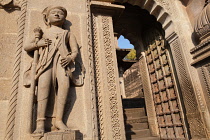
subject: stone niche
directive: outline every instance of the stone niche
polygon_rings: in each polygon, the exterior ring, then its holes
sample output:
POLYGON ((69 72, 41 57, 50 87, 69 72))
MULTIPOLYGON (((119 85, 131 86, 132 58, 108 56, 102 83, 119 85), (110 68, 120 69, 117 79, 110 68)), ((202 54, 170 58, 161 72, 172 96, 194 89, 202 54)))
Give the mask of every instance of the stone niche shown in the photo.
MULTIPOLYGON (((42 1, 26 0, 28 1, 24 4, 25 12, 25 17, 22 19, 25 23, 23 27, 24 32, 22 40, 23 40, 23 44, 21 48, 21 59, 19 67, 20 67, 18 84, 18 88, 17 103, 15 107, 15 120, 14 124, 12 137, 16 140, 27 140, 34 139, 31 134, 34 132, 36 119, 30 117, 30 112, 34 112, 35 108, 30 107, 31 101, 30 89, 23 86, 24 80, 23 76, 28 66, 33 59, 23 48, 30 39, 34 37, 34 33, 33 30, 38 26, 42 28, 47 28, 43 20, 42 11, 47 7, 52 5, 57 6, 61 6, 66 8, 68 13, 67 20, 65 23, 65 28, 75 35, 79 48, 82 62, 86 70, 86 73, 90 73, 88 60, 89 55, 87 54, 88 50, 87 20, 88 14, 87 9, 88 9, 86 0, 69 0, 68 2, 65 0, 56 1, 58 0, 42 1)), ((67 133, 58 134, 58 132, 54 132, 46 133, 44 137, 51 140, 56 139, 53 137, 57 137, 61 140, 70 139, 76 139, 76 137, 89 140, 96 139, 93 137, 97 137, 94 132, 97 132, 97 127, 93 127, 94 122, 93 119, 94 114, 94 110, 91 92, 90 81, 90 74, 86 74, 84 80, 84 85, 80 87, 71 86, 71 88, 68 96, 63 120, 66 125, 72 130, 69 134, 67 133)), ((0 92, 0 117, 6 119, 0 122, 0 139, 4 139, 4 133, 6 124, 7 112, 3 110, 7 107, 7 103, 3 103, 2 100, 8 100, 9 98, 11 87, 13 64, 15 59, 15 55, 18 27, 15 17, 19 17, 22 10, 18 10, 13 12, 8 12, 3 9, 0 9, 0 18, 4 20, 0 21, 1 26, 0 27, 1 32, 0 35, 0 55, 1 53, 0 60, 1 58, 0 65, 1 70, 0 73, 0 85, 1 83, 0 92)), ((47 123, 47 127, 52 130, 51 125, 47 123)))

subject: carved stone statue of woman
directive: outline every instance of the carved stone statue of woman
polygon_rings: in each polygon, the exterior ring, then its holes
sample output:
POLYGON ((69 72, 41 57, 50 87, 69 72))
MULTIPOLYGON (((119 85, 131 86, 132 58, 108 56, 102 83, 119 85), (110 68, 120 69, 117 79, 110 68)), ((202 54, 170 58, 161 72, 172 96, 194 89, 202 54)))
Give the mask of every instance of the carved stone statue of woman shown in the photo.
MULTIPOLYGON (((67 30, 64 30, 62 27, 66 19, 67 14, 67 10, 60 6, 51 6, 44 9, 43 14, 45 23, 47 27, 39 36, 38 40, 35 39, 33 40, 25 46, 25 51, 30 52, 34 52, 38 50, 38 57, 37 65, 35 71, 35 79, 37 82, 37 99, 38 103, 37 108, 37 112, 36 129, 33 134, 38 134, 43 135, 45 131, 45 117, 47 105, 51 90, 53 89, 57 96, 56 101, 55 123, 54 124, 57 129, 67 131, 70 129, 64 124, 63 119, 64 109, 66 101, 70 86, 70 81, 72 77, 72 74, 75 70, 75 59, 78 54, 78 49, 77 42, 74 35, 67 30)), ((27 70, 30 71, 32 67, 27 70)), ((42 30, 38 31, 41 32, 42 30)))

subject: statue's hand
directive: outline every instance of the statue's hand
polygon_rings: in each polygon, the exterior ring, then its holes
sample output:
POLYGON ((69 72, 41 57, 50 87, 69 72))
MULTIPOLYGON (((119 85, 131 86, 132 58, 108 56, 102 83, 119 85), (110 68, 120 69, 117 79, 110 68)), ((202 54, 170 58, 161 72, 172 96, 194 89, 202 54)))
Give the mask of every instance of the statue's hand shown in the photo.
POLYGON ((71 56, 69 55, 66 57, 61 59, 61 65, 64 69, 71 61, 73 61, 71 56))
POLYGON ((37 45, 40 49, 40 47, 45 47, 51 45, 52 41, 53 40, 46 39, 42 39, 38 41, 37 45))

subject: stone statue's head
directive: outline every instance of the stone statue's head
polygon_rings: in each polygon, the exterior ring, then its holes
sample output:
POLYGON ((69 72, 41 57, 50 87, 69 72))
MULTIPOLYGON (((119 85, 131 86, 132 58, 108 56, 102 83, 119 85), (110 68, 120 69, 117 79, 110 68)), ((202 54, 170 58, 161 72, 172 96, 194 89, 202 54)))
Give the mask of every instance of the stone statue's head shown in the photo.
POLYGON ((42 13, 43 15, 44 21, 47 26, 49 26, 53 24, 63 24, 65 20, 67 15, 67 11, 64 7, 58 6, 50 6, 46 8, 45 8, 42 13))

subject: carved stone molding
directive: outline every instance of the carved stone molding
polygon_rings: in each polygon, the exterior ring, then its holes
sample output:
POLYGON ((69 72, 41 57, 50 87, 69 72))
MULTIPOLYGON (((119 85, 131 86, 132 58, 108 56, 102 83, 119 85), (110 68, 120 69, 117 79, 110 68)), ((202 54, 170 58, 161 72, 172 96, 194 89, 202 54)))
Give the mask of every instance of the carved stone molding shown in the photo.
POLYGON ((206 137, 203 124, 203 121, 200 114, 197 102, 193 88, 191 81, 189 78, 189 74, 186 68, 185 61, 183 57, 183 55, 181 51, 181 45, 180 45, 178 36, 174 35, 173 39, 170 41, 169 41, 174 59, 175 65, 177 72, 178 77, 182 93, 184 103, 186 111, 187 120, 189 125, 190 133, 192 136, 192 138, 204 138, 206 137))
POLYGON ((204 65, 199 67, 198 70, 200 74, 200 78, 202 85, 204 94, 205 102, 203 103, 204 105, 202 110, 205 123, 208 136, 210 136, 210 123, 209 118, 210 120, 210 115, 208 110, 210 110, 210 65, 209 63, 204 65))
POLYGON ((18 37, 16 47, 16 53, 14 67, 13 71, 12 88, 11 93, 9 101, 8 118, 7 122, 6 131, 5 140, 12 140, 14 139, 13 136, 15 124, 15 118, 16 112, 17 100, 19 85, 20 68, 22 52, 24 33, 25 26, 27 7, 27 0, 22 0, 20 3, 21 7, 21 11, 20 16, 18 19, 18 29, 19 27, 18 33, 18 37))
POLYGON ((98 131, 97 121, 97 117, 96 113, 97 115, 96 109, 97 111, 96 104, 96 97, 95 84, 96 86, 95 82, 94 78, 95 78, 94 70, 93 53, 93 49, 92 36, 92 32, 91 27, 92 25, 93 27, 92 22, 90 7, 90 0, 88 0, 86 1, 87 15, 87 36, 88 40, 87 44, 88 48, 89 60, 88 59, 89 63, 90 73, 90 77, 89 81, 90 85, 91 98, 92 104, 91 102, 92 115, 92 119, 93 123, 92 127, 93 131, 93 136, 96 140, 99 136, 98 131))
MULTIPOLYGON (((110 29, 110 22, 111 18, 106 16, 98 16, 98 17, 97 21, 101 20, 102 24, 101 26, 102 30, 102 31, 101 35, 103 36, 103 48, 100 43, 99 45, 98 43, 98 39, 96 38, 100 38, 102 37, 97 35, 98 29, 93 29, 94 31, 94 38, 93 36, 94 42, 95 65, 96 67, 95 71, 96 75, 96 81, 97 89, 96 89, 98 97, 98 113, 99 121, 100 135, 101 139, 124 139, 124 136, 121 134, 124 132, 122 124, 123 120, 120 119, 122 114, 122 108, 119 108, 120 103, 119 100, 119 88, 117 85, 117 77, 116 72, 114 69, 115 65, 114 67, 115 62, 112 60, 115 60, 113 55, 114 53, 112 45, 110 29), (102 65, 106 65, 106 69, 101 69, 102 65), (106 79, 105 81, 104 77, 106 74, 106 79), (104 56, 101 56, 103 51, 104 56), (107 73, 104 75, 103 73, 107 73)), ((93 24, 95 27, 95 15, 93 18, 93 24)))
MULTIPOLYGON (((118 75, 116 58, 115 47, 113 28, 112 19, 112 14, 109 13, 116 13, 112 12, 113 8, 111 4, 107 4, 103 5, 103 3, 92 3, 92 7, 93 15, 92 13, 93 37, 93 42, 94 58, 95 70, 96 92, 98 97, 97 99, 98 115, 100 138, 105 140, 107 139, 124 140, 125 138, 123 115, 121 99, 120 94, 120 90, 118 80, 118 75), (99 8, 105 10, 96 10, 99 8), (108 13, 105 12, 108 11, 108 13)), ((122 6, 116 6, 121 10, 122 6)))
POLYGON ((152 92, 152 91, 149 79, 149 74, 147 68, 146 59, 144 55, 144 53, 139 59, 139 63, 141 70, 141 74, 143 86, 145 101, 146 106, 147 110, 147 114, 148 118, 149 127, 153 136, 159 136, 159 133, 157 119, 156 115, 155 111, 156 112, 155 108, 154 103, 152 92))
POLYGON ((111 49, 112 48, 111 43, 110 33, 110 29, 108 29, 112 27, 109 26, 110 18, 109 18, 105 16, 103 17, 102 18, 102 25, 103 33, 104 39, 103 37, 104 42, 105 58, 106 69, 107 71, 108 90, 110 93, 109 98, 110 108, 112 126, 113 138, 116 139, 122 139, 122 137, 120 133, 120 131, 122 131, 120 127, 119 113, 119 109, 118 105, 119 103, 117 100, 117 84, 116 86, 117 81, 116 76, 114 72, 113 52, 111 49))
POLYGON ((210 102, 210 78, 209 80, 210 76, 210 68, 209 70, 210 64, 206 64, 208 65, 205 65, 200 68, 201 70, 203 80, 205 84, 206 92, 207 90, 208 99, 210 102))
POLYGON ((97 101, 98 117, 100 137, 102 140, 105 139, 104 130, 105 132, 104 127, 105 127, 104 125, 104 121, 105 115, 104 117, 103 106, 104 108, 102 101, 102 88, 100 74, 101 68, 99 64, 100 63, 99 58, 99 54, 98 50, 99 51, 97 30, 96 23, 96 17, 93 13, 92 18, 92 22, 93 38, 94 52, 95 68, 95 77, 96 85, 97 101))

